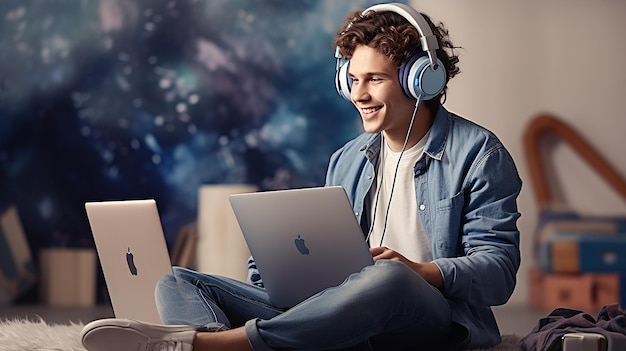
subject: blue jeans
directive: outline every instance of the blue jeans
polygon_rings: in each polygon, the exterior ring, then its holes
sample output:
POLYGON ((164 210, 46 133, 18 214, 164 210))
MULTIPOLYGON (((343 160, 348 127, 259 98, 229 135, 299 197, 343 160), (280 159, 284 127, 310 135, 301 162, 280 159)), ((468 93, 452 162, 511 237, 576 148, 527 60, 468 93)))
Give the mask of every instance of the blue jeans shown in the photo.
POLYGON ((156 300, 160 315, 165 324, 184 324, 201 326, 213 322, 220 322, 230 328, 245 326, 247 336, 254 350, 295 349, 304 350, 353 349, 406 349, 411 346, 426 349, 430 347, 436 349, 447 341, 451 326, 451 314, 448 302, 440 292, 401 262, 381 260, 359 272, 351 275, 341 285, 327 289, 287 310, 277 308, 272 305, 264 289, 229 278, 204 274, 178 267, 174 267, 174 274, 164 276, 156 287, 156 300))

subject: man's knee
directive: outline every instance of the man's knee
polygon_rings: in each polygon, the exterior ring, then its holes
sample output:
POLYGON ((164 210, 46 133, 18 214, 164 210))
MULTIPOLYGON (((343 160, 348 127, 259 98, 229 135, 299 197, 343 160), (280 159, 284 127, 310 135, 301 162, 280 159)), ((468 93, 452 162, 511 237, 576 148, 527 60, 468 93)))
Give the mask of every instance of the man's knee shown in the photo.
POLYGON ((413 279, 423 280, 423 278, 413 271, 405 264, 398 261, 384 260, 376 262, 373 268, 376 272, 375 274, 381 281, 381 283, 385 283, 391 285, 403 284, 413 279))
POLYGON ((177 285, 176 281, 176 277, 172 274, 168 273, 168 274, 163 275, 156 285, 155 290, 155 298, 157 303, 161 301, 170 294, 167 292, 171 292, 172 288, 177 285))

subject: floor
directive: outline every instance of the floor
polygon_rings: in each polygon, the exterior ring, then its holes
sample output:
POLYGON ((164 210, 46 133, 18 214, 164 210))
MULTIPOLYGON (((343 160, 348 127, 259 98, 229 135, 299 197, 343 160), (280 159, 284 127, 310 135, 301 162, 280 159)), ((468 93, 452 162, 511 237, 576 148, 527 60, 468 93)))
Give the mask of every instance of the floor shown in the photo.
MULTIPOLYGON (((71 322, 84 324, 96 319, 111 317, 114 315, 111 307, 106 305, 93 307, 51 307, 35 305, 22 305, 20 306, 0 306, 0 320, 13 319, 34 319, 41 318, 49 324, 67 324, 71 322)), ((498 321, 502 334, 513 334, 519 336, 523 336, 529 333, 540 318, 546 316, 550 312, 532 309, 524 305, 512 305, 508 305, 495 307, 494 312, 498 321)))

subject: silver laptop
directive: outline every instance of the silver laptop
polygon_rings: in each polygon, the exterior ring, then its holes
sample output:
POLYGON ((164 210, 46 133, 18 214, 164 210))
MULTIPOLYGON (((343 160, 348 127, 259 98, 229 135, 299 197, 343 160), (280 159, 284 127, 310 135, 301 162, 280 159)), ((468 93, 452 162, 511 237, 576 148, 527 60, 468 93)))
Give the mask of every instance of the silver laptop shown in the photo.
POLYGON ((262 192, 229 195, 229 200, 248 246, 255 260, 271 302, 278 307, 290 307, 329 287, 340 285, 348 276, 373 263, 369 249, 345 191, 342 187, 321 187, 300 189, 262 192))
POLYGON ((128 200, 120 201, 88 202, 85 206, 99 258, 104 274, 115 317, 132 319, 155 323, 162 323, 157 311, 155 300, 155 286, 164 274, 172 272, 170 259, 155 200, 128 200))

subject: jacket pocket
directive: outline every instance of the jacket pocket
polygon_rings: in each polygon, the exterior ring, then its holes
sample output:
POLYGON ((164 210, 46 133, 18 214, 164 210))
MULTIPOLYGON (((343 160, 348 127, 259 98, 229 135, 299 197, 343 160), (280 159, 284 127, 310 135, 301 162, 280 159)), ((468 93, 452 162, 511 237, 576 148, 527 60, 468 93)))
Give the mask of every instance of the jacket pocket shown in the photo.
POLYGON ((433 217, 434 223, 434 231, 432 235, 438 249, 443 256, 438 257, 453 257, 457 256, 460 246, 462 232, 461 223, 464 199, 462 192, 457 194, 452 197, 440 200, 436 203, 436 211, 433 217))

